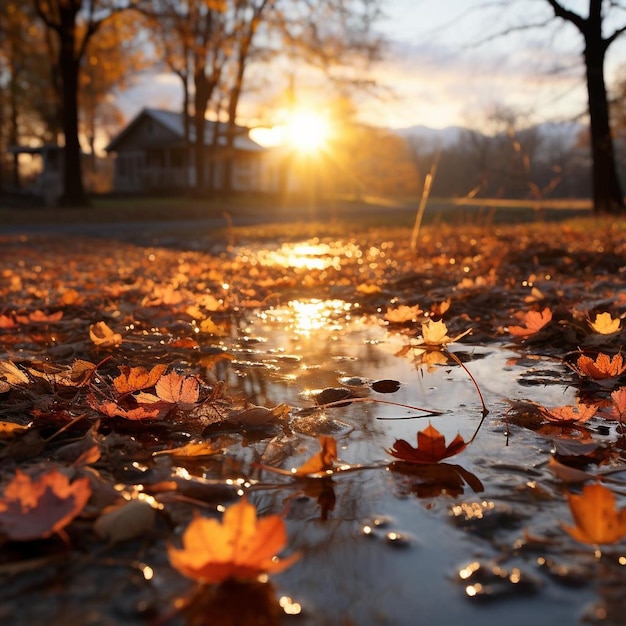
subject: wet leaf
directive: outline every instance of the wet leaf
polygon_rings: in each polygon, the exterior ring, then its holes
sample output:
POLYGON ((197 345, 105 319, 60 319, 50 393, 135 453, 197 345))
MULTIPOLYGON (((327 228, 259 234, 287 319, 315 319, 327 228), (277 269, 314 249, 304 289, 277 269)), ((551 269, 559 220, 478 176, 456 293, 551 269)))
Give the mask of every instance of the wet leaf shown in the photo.
POLYGON ((616 354, 612 357, 603 353, 599 353, 595 360, 586 355, 580 355, 577 360, 575 369, 580 375, 585 376, 594 380, 605 380, 619 376, 626 371, 626 364, 621 353, 616 354))
POLYGON ((621 322, 619 318, 612 318, 611 314, 607 312, 597 314, 594 321, 589 321, 590 326, 596 333, 607 335, 615 333, 619 331, 621 326, 621 322))
POLYGON ((443 346, 457 341, 471 332, 471 328, 453 337, 449 337, 447 325, 442 320, 436 321, 429 319, 428 321, 422 324, 422 335, 417 341, 428 346, 443 346))
POLYGON ((513 335, 517 337, 524 338, 532 335, 536 333, 548 324, 552 319, 552 313, 549 307, 545 307, 542 312, 536 311, 528 311, 522 318, 522 325, 509 326, 508 331, 513 335))
POLYGON ((111 347, 117 347, 121 345, 123 340, 121 334, 114 332, 105 322, 101 321, 93 324, 89 327, 89 335, 91 340, 96 346, 108 348, 111 347))
MULTIPOLYGON (((353 392, 350 389, 338 387, 329 387, 311 394, 311 398, 319 405, 324 405, 341 401, 351 397, 353 392)), ((336 406, 346 406, 351 403, 347 402, 336 406)))
POLYGON ((422 431, 418 431, 417 436, 417 448, 412 447, 406 440, 402 439, 396 440, 391 449, 387 450, 388 454, 407 463, 416 463, 429 464, 436 463, 444 459, 455 455, 464 450, 467 445, 463 438, 458 434, 450 444, 446 447, 444 436, 430 424, 422 431))
POLYGON ((409 322, 417 322, 423 315, 423 311, 419 305, 409 306, 401 305, 394 308, 389 307, 384 316, 385 320, 393 324, 403 324, 409 322))
POLYGON ((101 538, 106 540, 110 543, 118 543, 136 538, 153 529, 156 521, 156 510, 145 500, 136 500, 126 501, 119 505, 114 505, 105 509, 94 523, 94 531, 101 538))
POLYGON ((55 469, 34 478, 18 469, 10 483, 6 486, 0 499, 0 535, 14 541, 25 541, 46 538, 63 529, 80 513, 90 498, 91 492, 88 477, 79 478, 71 482, 66 475, 55 469))
POLYGON ((243 497, 239 502, 228 507, 224 513, 222 521, 196 516, 184 532, 182 540, 183 548, 179 549, 169 546, 168 551, 171 565, 185 576, 205 584, 218 584, 230 580, 255 580, 262 574, 269 574, 281 571, 290 565, 297 559, 297 555, 281 560, 276 556, 287 544, 286 526, 281 516, 275 515, 258 518, 256 508, 243 497))
POLYGON ((318 439, 322 449, 291 473, 298 476, 310 476, 325 475, 332 470, 337 459, 337 443, 333 436, 323 436, 318 439))
POLYGON ((544 418, 551 422, 563 424, 566 423, 584 423, 593 417, 599 408, 595 405, 589 405, 580 403, 575 406, 564 406, 551 408, 547 408, 542 406, 538 407, 539 411, 544 418))
POLYGON ((13 387, 19 385, 24 385, 29 383, 29 377, 16 365, 10 361, 0 361, 0 394, 8 391, 13 387))
POLYGON ((156 391, 159 398, 166 402, 179 405, 183 408, 192 406, 199 400, 199 386, 198 379, 194 376, 185 376, 173 371, 168 374, 160 377, 155 386, 156 391))
POLYGON ((168 367, 163 364, 157 364, 149 370, 141 366, 137 367, 119 366, 120 375, 113 379, 113 384, 118 393, 123 394, 130 393, 155 386, 158 381, 165 372, 168 367))
POLYGON ((370 386, 375 392, 380 393, 394 393, 400 389, 401 385, 399 381, 388 379, 373 381, 370 386))
POLYGON ((613 491, 598 483, 583 486, 582 494, 578 495, 571 493, 567 494, 568 502, 575 525, 571 526, 562 523, 563 529, 579 542, 593 545, 610 544, 616 543, 626 536, 626 507, 618 511, 615 504, 615 497, 613 491))
POLYGON ((285 404, 280 404, 270 409, 262 406, 251 406, 241 410, 233 411, 229 412, 228 416, 228 420, 240 423, 246 425, 260 425, 268 423, 280 417, 287 415, 291 408, 285 404))
POLYGON ((194 459, 212 456, 221 452, 222 450, 221 446, 215 447, 211 442, 205 441, 199 441, 197 442, 191 442, 181 447, 171 449, 161 450, 154 453, 154 456, 165 455, 178 459, 194 459))

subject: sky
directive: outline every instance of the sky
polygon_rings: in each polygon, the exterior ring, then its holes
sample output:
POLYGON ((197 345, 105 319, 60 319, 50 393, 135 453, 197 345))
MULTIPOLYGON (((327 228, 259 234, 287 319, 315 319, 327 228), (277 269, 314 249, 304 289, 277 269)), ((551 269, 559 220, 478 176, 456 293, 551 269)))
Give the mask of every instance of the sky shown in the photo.
MULTIPOLYGON (((514 32, 502 38, 496 35, 529 19, 537 22, 553 15, 545 0, 511 0, 496 3, 489 0, 385 0, 383 9, 387 16, 376 25, 388 41, 385 57, 370 69, 370 75, 378 84, 377 95, 359 95, 358 102, 360 120, 373 125, 397 129, 420 125, 436 128, 458 126, 487 129, 490 112, 503 107, 513 109, 524 123, 573 120, 585 113, 586 101, 582 69, 582 39, 574 27, 559 20, 552 20, 550 25, 544 28, 514 32)), ((181 100, 180 79, 167 75, 148 77, 120 97, 119 103, 128 117, 134 116, 144 105, 178 110, 181 100)), ((242 111, 246 123, 271 124, 271 105, 277 89, 285 89, 287 72, 275 85, 264 83, 261 91, 244 101, 242 111)), ((626 36, 611 47, 607 59, 607 74, 610 80, 621 73, 626 76, 626 36)), ((301 100, 312 99, 323 92, 317 78, 299 70, 296 74, 296 91, 301 100)), ((586 15, 584 7, 589 0, 563 0, 567 7, 586 15)), ((626 23, 626 10, 619 16, 626 23)))

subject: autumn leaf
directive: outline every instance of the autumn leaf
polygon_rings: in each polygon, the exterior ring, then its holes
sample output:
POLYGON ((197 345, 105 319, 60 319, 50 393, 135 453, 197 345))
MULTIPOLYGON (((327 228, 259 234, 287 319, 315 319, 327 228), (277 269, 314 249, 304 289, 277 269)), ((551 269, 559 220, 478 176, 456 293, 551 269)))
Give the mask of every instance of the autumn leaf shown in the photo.
POLYGON ((120 417, 130 420, 143 420, 160 418, 167 414, 171 409, 171 404, 159 401, 155 396, 155 402, 149 403, 139 403, 135 406, 129 407, 123 406, 112 400, 99 400, 92 394, 87 395, 87 401, 90 407, 108 417, 120 417))
POLYGON ((79 478, 71 483, 67 476, 54 469, 36 479, 18 469, 15 475, 0 498, 0 534, 10 540, 23 541, 46 538, 62 530, 81 512, 92 494, 88 477, 79 478))
POLYGON ((83 387, 89 384, 91 378, 97 369, 97 365, 85 360, 78 359, 70 366, 54 366, 46 363, 43 371, 33 368, 28 368, 28 372, 32 375, 54 383, 54 384, 69 387, 83 387))
POLYGON ((0 313, 0 329, 15 329, 18 325, 14 318, 15 317, 5 315, 0 313))
POLYGON ((90 325, 89 330, 90 339, 97 347, 118 347, 122 342, 122 337, 119 333, 115 333, 111 328, 109 328, 105 322, 101 321, 94 324, 90 325))
POLYGON ((298 476, 310 476, 325 475, 334 468, 334 463, 337 459, 337 444, 335 439, 331 436, 321 436, 319 440, 322 450, 310 458, 302 465, 296 469, 292 470, 292 474, 298 476))
POLYGON ((194 441, 196 442, 191 442, 181 447, 169 449, 161 450, 153 453, 153 456, 166 455, 178 459, 197 459, 215 455, 222 451, 222 446, 214 446, 211 442, 203 441, 194 441))
POLYGON ((137 367, 119 366, 120 375, 113 379, 113 384, 118 393, 125 394, 153 387, 165 372, 168 366, 164 364, 157 364, 150 371, 141 366, 137 367))
POLYGON ((509 326, 508 329, 509 333, 517 337, 524 338, 532 335, 536 333, 549 323, 552 319, 552 311, 547 307, 540 312, 538 311, 529 311, 524 314, 522 318, 523 325, 509 326))
POLYGON ((422 324, 422 334, 420 338, 418 338, 418 342, 429 346, 445 346, 446 344, 455 342, 471 332, 470 328, 454 337, 450 337, 448 334, 448 329, 445 323, 441 320, 435 322, 431 318, 428 321, 422 324))
POLYGON ((409 322, 415 322, 423 316, 423 311, 419 305, 409 306, 405 305, 401 305, 395 308, 388 308, 383 318, 388 322, 394 324, 401 324, 409 322))
POLYGON ((603 353, 599 353, 594 361, 592 358, 586 355, 580 355, 576 363, 575 369, 580 375, 585 376, 594 380, 603 380, 620 376, 626 369, 626 364, 621 354, 616 354, 612 357, 603 353))
POLYGON ((183 376, 173 371, 168 374, 160 377, 155 386, 156 392, 158 396, 162 401, 177 405, 182 408, 190 407, 198 401, 199 397, 199 386, 198 379, 193 376, 183 376))
POLYGON ((550 408, 539 406, 538 409, 542 416, 550 422, 561 423, 582 423, 587 421, 595 415, 598 409, 597 405, 591 404, 589 405, 580 403, 575 406, 565 406, 550 408))
POLYGON ((12 387, 29 383, 29 379, 24 372, 11 361, 0 361, 0 394, 9 391, 12 387))
POLYGON ((185 576, 205 584, 218 584, 228 580, 254 581, 262 574, 269 574, 281 571, 292 564, 299 556, 294 555, 287 559, 279 560, 276 555, 284 548, 287 542, 286 526, 281 516, 275 514, 258 519, 256 508, 243 497, 239 502, 228 507, 225 512, 221 523, 217 520, 196 516, 184 532, 182 539, 183 549, 167 546, 171 565, 185 576))
POLYGON ((613 420, 621 422, 626 420, 626 386, 623 386, 611 393, 611 404, 608 408, 602 409, 599 413, 600 416, 606 419, 613 420))
POLYGON ((458 434, 450 444, 446 447, 444 436, 430 424, 422 431, 418 431, 417 436, 417 448, 412 447, 406 440, 402 439, 396 440, 392 448, 387 450, 388 454, 396 458, 409 463, 436 463, 444 459, 455 455, 464 450, 467 445, 463 438, 458 434))
POLYGON ((619 331, 621 326, 621 322, 619 318, 612 318, 611 314, 607 312, 596 314, 595 321, 590 321, 588 322, 591 328, 597 333, 607 335, 615 333, 619 331))
POLYGON ((28 315, 28 321, 32 323, 47 323, 59 321, 63 316, 63 311, 58 311, 51 314, 47 314, 40 310, 36 310, 28 315))
POLYGON ((593 545, 617 543, 626 535, 626 507, 617 512, 615 504, 615 497, 613 491, 598 483, 583 486, 582 495, 567 494, 568 501, 575 525, 571 526, 562 523, 562 528, 577 541, 593 545))

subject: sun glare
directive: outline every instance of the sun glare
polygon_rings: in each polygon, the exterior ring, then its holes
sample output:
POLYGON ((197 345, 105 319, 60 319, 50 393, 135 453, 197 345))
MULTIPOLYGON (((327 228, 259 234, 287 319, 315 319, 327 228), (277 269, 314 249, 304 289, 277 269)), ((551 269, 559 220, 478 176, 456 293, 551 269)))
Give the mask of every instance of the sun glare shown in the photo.
POLYGON ((314 152, 320 150, 326 142, 329 136, 329 126, 327 120, 321 115, 313 111, 298 111, 293 114, 290 119, 285 128, 286 142, 296 149, 305 152, 314 152))

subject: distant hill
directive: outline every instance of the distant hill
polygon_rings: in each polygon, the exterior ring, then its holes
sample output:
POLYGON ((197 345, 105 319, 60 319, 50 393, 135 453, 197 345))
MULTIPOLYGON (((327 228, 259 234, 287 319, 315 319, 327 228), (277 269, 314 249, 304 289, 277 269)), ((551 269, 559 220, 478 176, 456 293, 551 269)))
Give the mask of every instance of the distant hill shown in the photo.
MULTIPOLYGON (((417 125, 394 130, 397 135, 416 142, 426 149, 448 148, 456 144, 469 129, 458 126, 451 126, 440 129, 433 128, 422 125, 417 125)), ((581 132, 585 130, 585 125, 577 122, 545 122, 526 129, 520 129, 519 134, 522 135, 526 132, 538 130, 540 136, 549 141, 559 141, 563 149, 570 149, 574 147, 581 132)))

